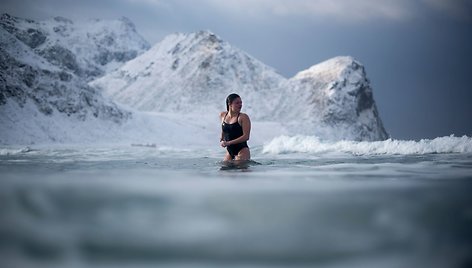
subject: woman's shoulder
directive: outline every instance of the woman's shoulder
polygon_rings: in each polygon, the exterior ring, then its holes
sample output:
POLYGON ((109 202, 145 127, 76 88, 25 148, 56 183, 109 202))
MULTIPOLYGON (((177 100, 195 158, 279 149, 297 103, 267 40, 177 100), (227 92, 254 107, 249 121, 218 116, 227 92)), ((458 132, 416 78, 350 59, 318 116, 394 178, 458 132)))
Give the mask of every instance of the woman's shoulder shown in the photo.
POLYGON ((220 117, 221 117, 225 116, 227 112, 226 111, 222 111, 221 113, 220 111, 220 117))
POLYGON ((245 119, 249 120, 249 116, 245 113, 240 113, 239 117, 245 119))

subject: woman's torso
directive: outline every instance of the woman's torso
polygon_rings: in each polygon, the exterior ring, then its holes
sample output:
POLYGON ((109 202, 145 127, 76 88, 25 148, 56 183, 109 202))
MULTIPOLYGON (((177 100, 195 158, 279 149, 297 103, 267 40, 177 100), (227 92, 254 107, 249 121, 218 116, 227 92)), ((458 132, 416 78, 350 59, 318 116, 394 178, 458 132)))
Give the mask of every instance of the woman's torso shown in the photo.
POLYGON ((233 140, 242 136, 243 135, 243 131, 242 127, 239 122, 239 114, 238 115, 235 123, 228 123, 226 122, 226 118, 228 113, 226 113, 222 121, 222 129, 224 136, 224 140, 227 141, 233 140))

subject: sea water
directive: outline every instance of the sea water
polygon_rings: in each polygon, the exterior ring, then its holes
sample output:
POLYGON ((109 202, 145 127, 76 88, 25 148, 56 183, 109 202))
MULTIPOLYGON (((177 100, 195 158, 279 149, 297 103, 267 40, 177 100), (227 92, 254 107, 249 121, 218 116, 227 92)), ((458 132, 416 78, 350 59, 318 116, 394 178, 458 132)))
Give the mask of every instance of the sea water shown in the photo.
MULTIPOLYGON (((205 149, 200 148, 182 149, 152 145, 90 146, 52 146, 10 147, 0 149, 0 267, 7 267, 472 267, 472 153, 466 148, 463 152, 416 151, 382 151, 393 141, 378 143, 319 144, 315 149, 287 150, 282 144, 251 147, 253 162, 227 164, 222 162, 224 152, 221 148, 205 149)), ((430 146, 416 142, 405 148, 430 146)))

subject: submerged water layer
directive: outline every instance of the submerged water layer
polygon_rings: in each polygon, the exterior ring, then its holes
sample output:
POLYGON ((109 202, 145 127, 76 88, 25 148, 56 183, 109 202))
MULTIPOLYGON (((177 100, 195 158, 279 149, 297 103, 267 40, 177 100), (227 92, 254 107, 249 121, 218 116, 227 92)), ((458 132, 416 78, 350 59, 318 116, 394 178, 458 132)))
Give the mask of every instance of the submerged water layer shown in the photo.
POLYGON ((5 267, 312 267, 467 267, 472 264, 472 196, 472 154, 376 155, 364 156, 343 154, 310 156, 301 154, 268 155, 261 153, 262 148, 254 148, 254 161, 242 165, 221 163, 222 152, 146 147, 130 147, 108 148, 18 149, 0 156, 0 266, 5 267))

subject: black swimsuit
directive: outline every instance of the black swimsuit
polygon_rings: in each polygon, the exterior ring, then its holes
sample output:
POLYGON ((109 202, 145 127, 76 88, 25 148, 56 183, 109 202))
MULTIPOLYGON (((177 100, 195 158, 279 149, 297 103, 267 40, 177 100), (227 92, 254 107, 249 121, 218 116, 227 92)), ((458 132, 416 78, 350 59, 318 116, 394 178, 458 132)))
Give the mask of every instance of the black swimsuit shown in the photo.
MULTIPOLYGON (((239 113, 235 123, 231 124, 225 123, 225 119, 228 113, 226 113, 222 123, 222 129, 224 136, 224 140, 227 141, 233 140, 242 136, 243 135, 243 131, 242 126, 238 123, 239 115, 239 113)), ((228 152, 234 160, 234 156, 238 155, 239 151, 244 148, 248 148, 247 142, 246 141, 244 142, 230 145, 226 146, 228 152)))

